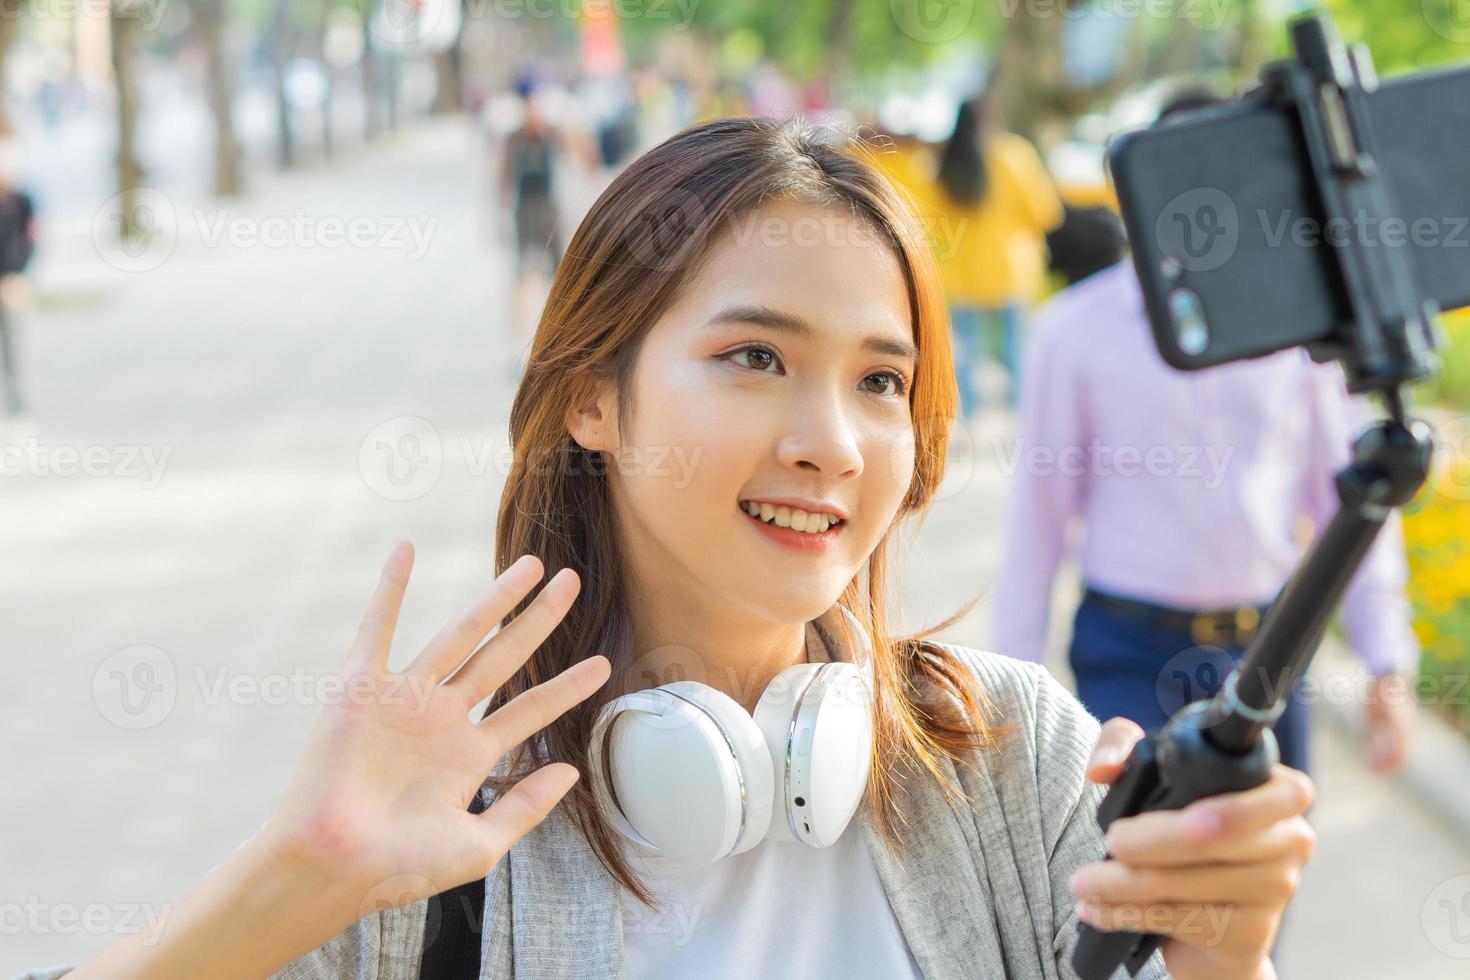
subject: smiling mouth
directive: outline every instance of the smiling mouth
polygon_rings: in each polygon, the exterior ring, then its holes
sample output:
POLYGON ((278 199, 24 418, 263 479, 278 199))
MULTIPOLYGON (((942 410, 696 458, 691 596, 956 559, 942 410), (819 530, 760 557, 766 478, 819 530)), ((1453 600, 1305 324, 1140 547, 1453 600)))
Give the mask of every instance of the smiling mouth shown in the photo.
POLYGON ((738 506, 747 517, 768 527, 777 528, 818 538, 834 535, 846 522, 834 515, 817 513, 813 514, 790 507, 761 504, 751 501, 741 501, 738 506))

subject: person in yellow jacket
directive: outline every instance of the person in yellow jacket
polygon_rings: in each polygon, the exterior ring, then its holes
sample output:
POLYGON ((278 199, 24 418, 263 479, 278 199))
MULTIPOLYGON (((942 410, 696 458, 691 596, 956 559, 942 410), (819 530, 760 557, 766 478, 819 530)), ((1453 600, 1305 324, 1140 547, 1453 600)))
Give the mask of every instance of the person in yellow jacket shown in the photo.
POLYGON ((962 414, 967 421, 974 418, 980 406, 973 372, 988 337, 999 334, 1001 360, 1009 378, 1008 397, 1014 408, 1025 309, 1038 300, 1044 284, 1047 260, 1045 235, 1063 221, 1063 205, 1053 181, 1034 147, 1025 138, 989 123, 989 90, 960 104, 955 129, 926 178, 917 160, 910 163, 910 187, 921 206, 935 251, 950 312, 962 414))

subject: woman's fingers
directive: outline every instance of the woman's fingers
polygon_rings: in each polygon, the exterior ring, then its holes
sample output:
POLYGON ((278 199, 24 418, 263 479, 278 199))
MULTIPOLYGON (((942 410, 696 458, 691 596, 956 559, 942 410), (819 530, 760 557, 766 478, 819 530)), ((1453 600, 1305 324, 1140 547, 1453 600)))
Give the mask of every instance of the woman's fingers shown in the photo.
POLYGON ((1284 904, 1294 894, 1299 883, 1301 865, 1294 858, 1283 858, 1260 864, 1227 864, 1191 866, 1186 868, 1136 868, 1113 860, 1097 862, 1082 866, 1072 876, 1069 887, 1079 900, 1096 905, 1109 906, 1212 902, 1260 905, 1284 904))
POLYGON ((1314 792, 1310 778, 1298 771, 1278 764, 1270 781, 1249 790, 1223 794, 1195 802, 1182 810, 1154 811, 1114 820, 1105 836, 1109 854, 1129 865, 1159 867, 1219 862, 1238 863, 1261 860, 1281 849, 1295 849, 1309 857, 1315 836, 1303 816, 1312 803, 1314 792))
POLYGON ((471 705, 498 689, 535 651, 564 617, 580 589, 580 580, 571 568, 563 568, 547 583, 533 601, 507 626, 498 632, 475 651, 446 684, 465 692, 471 705))
POLYGON ((610 663, 606 657, 598 655, 580 661, 550 680, 526 690, 477 725, 486 735, 491 745, 487 750, 491 762, 500 758, 514 746, 549 725, 563 714, 598 690, 610 676, 610 663))
POLYGON ((362 619, 349 659, 350 664, 360 669, 385 669, 390 647, 413 562, 414 552, 410 542, 403 540, 398 542, 386 560, 377 586, 362 619))
POLYGON ((1087 764, 1087 776, 1095 782, 1110 783, 1117 779, 1135 744, 1144 737, 1144 731, 1138 724, 1124 717, 1113 717, 1103 725, 1097 742, 1087 764))
POLYGON ((512 846, 542 821, 576 782, 579 774, 576 768, 567 763, 553 763, 534 771, 517 782, 515 786, 495 801, 484 813, 467 817, 477 822, 486 850, 479 875, 483 876, 508 853, 512 846))
POLYGON ((457 620, 445 626, 406 669, 405 673, 425 678, 436 684, 452 673, 531 589, 542 577, 545 569, 539 559, 531 555, 524 555, 497 577, 485 594, 457 620))

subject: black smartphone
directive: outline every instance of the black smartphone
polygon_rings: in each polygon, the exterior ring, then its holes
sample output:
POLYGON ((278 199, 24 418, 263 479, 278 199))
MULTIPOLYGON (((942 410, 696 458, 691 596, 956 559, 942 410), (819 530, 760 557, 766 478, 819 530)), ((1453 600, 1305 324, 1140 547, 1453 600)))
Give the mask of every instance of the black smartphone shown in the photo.
POLYGON ((1108 159, 1157 346, 1169 365, 1189 371, 1326 339, 1350 316, 1332 242, 1348 236, 1369 246, 1408 248, 1423 294, 1447 310, 1470 304, 1470 67, 1458 66, 1384 79, 1367 99, 1380 164, 1397 207, 1399 220, 1324 222, 1305 144, 1292 109, 1253 98, 1200 110, 1153 127, 1123 134, 1110 144, 1108 159))

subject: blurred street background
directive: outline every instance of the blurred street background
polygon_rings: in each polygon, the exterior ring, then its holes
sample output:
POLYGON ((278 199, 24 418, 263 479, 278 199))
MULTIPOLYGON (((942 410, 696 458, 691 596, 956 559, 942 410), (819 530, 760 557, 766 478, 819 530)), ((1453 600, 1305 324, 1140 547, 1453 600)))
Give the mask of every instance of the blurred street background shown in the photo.
MULTIPOLYGON (((0 265, 11 235, 34 254, 0 271, 0 304, 13 349, 0 441, 0 974, 81 959, 153 920, 270 815, 321 703, 318 682, 337 668, 389 547, 406 536, 419 553, 393 659, 398 666, 491 578, 495 510, 508 465, 507 412, 554 257, 604 184, 636 154, 692 122, 734 113, 796 114, 885 136, 895 180, 912 180, 954 134, 957 107, 992 79, 1006 130, 1032 145, 1067 214, 1104 223, 1118 206, 1102 170, 1107 138, 1150 121, 1182 79, 1230 92, 1286 51, 1285 19, 1307 5, 1267 1, 940 0, 386 0, 32 0, 0 4, 0 265)), ((1449 979, 1470 976, 1470 801, 1470 520, 1466 437, 1403 519, 1418 674, 1436 682, 1417 706, 1418 741, 1399 773, 1379 774, 1365 764, 1360 705, 1341 697, 1314 713, 1317 851, 1285 922, 1279 967, 1287 980, 1449 979)), ((946 484, 902 560, 900 625, 917 629, 992 587, 1002 561, 1018 420, 1007 398, 1018 381, 999 344, 970 373, 980 405, 956 426, 946 484)), ((1461 0, 1336 0, 1328 5, 1347 39, 1368 41, 1382 74, 1470 60, 1470 13, 1461 0)), ((1444 431, 1470 432, 1470 315, 1446 314, 1445 370, 1420 399, 1444 431)), ((1060 574, 1046 661, 1061 678, 1079 578, 1070 560, 1060 574)), ((944 638, 994 650, 994 605, 985 602, 944 638)), ((1338 637, 1313 666, 1319 680, 1356 669, 1338 637)), ((1032 309, 1068 283, 1054 260, 1024 306, 1032 309)))

